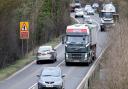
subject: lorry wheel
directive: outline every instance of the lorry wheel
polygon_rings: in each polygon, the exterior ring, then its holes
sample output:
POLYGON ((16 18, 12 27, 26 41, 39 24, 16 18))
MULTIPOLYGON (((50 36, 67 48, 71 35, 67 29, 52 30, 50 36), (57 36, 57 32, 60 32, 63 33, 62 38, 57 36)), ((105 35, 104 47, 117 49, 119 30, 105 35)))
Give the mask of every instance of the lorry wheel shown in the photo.
POLYGON ((92 58, 93 62, 96 58, 96 56, 93 56, 92 58))
POLYGON ((101 32, 105 31, 105 26, 103 25, 99 26, 101 27, 101 32))
POLYGON ((71 64, 69 62, 65 62, 66 66, 69 66, 71 64))

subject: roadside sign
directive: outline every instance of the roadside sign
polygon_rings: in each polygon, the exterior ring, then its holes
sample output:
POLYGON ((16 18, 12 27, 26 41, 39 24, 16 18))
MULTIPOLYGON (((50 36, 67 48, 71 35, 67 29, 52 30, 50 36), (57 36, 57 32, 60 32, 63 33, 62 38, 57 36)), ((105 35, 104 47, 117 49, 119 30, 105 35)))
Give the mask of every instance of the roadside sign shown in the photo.
POLYGON ((29 39, 29 22, 20 22, 20 39, 29 39))

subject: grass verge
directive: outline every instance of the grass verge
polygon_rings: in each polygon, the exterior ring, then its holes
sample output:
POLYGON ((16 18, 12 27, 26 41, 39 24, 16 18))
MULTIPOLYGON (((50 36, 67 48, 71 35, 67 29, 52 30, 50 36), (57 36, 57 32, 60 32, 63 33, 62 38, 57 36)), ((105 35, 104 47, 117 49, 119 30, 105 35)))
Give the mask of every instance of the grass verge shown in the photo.
MULTIPOLYGON (((5 79, 17 71, 21 69, 25 66, 30 63, 34 60, 35 60, 35 55, 33 55, 33 52, 32 50, 30 53, 29 51, 28 55, 27 53, 25 57, 21 59, 16 61, 14 64, 10 65, 7 67, 3 69, 0 69, 0 81, 4 80, 5 79)), ((60 43, 60 37, 56 38, 49 42, 43 45, 52 45, 54 47, 58 44, 60 43)), ((34 51, 35 54, 36 52, 36 51, 34 51)), ((34 49, 36 50, 38 48, 34 49)))

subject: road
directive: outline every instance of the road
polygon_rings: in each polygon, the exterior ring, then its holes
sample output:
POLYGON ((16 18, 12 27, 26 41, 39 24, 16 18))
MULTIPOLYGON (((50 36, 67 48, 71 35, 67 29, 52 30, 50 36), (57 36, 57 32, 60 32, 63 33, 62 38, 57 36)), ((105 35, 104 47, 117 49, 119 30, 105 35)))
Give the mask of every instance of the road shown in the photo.
MULTIPOLYGON (((38 77, 37 79, 36 75, 39 74, 43 67, 52 67, 59 66, 62 70, 63 74, 66 74, 64 86, 65 86, 65 89, 75 89, 79 84, 88 71, 91 65, 89 66, 65 66, 64 59, 64 45, 59 45, 57 48, 58 58, 57 62, 56 62, 52 64, 45 64, 37 65, 35 62, 33 63, 28 67, 22 71, 16 74, 15 76, 11 77, 8 79, 1 82, 0 83, 0 89, 31 89, 29 88, 33 89, 37 89, 36 82, 37 84, 38 77), (31 88, 32 87, 34 88, 31 88)), ((99 56, 103 48, 105 48, 105 46, 107 43, 107 32, 103 32, 97 31, 98 32, 97 39, 97 57, 99 56)), ((99 19, 97 15, 97 14, 93 16, 90 16, 97 21, 95 22, 98 22, 99 24, 99 19)), ((81 22, 84 20, 82 19, 76 19, 80 22, 81 22)), ((74 14, 71 14, 72 17, 74 17, 74 14)))

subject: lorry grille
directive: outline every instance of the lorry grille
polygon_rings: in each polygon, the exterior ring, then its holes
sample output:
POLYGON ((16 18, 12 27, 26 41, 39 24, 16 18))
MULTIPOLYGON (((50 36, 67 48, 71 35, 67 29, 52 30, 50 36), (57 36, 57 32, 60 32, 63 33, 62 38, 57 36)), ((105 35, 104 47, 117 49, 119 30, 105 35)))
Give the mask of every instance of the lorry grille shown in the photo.
POLYGON ((82 59, 82 54, 72 54, 71 58, 74 59, 82 59))

